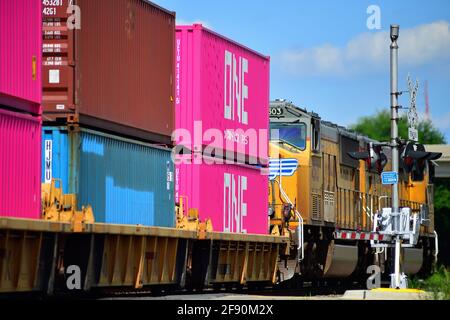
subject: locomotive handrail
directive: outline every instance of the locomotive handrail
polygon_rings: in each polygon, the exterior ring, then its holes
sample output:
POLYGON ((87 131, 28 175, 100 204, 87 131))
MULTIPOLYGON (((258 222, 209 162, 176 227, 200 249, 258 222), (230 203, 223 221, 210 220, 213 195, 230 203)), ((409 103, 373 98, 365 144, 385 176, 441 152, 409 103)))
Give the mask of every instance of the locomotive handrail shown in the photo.
POLYGON ((304 239, 304 226, 303 228, 304 221, 301 215, 295 207, 294 205, 288 196, 285 192, 282 186, 282 178, 280 174, 279 179, 281 181, 274 180, 278 183, 280 191, 282 195, 285 199, 294 209, 296 215, 299 220, 299 223, 297 227, 298 237, 298 245, 297 249, 299 253, 298 261, 302 261, 304 258, 304 247, 303 243, 304 239))
POLYGON ((382 199, 386 199, 386 206, 388 206, 388 201, 390 198, 389 196, 383 195, 384 196, 379 196, 378 199, 378 211, 382 209, 384 207, 381 207, 381 201, 382 199))
MULTIPOLYGON (((371 220, 372 222, 373 220, 372 211, 373 210, 366 205, 365 207, 363 204, 362 208, 364 212, 371 220), (369 210, 370 212, 370 213, 368 212, 369 210)), ((361 192, 359 192, 359 197, 362 202, 363 200, 363 196, 362 198, 363 193, 361 192)), ((364 197, 367 201, 367 194, 364 194, 365 197, 364 197)), ((372 203, 372 199, 371 197, 371 201, 372 203)))
MULTIPOLYGON (((349 227, 358 227, 359 224, 365 228, 372 229, 372 225, 374 221, 374 214, 385 207, 389 207, 392 200, 389 195, 385 195, 373 194, 342 187, 337 187, 338 203, 338 215, 342 215, 340 217, 341 221, 349 227), (360 215, 356 216, 357 212, 370 218, 370 221, 358 221, 360 215), (358 209, 355 208, 356 203, 358 203, 358 209), (342 195, 344 198, 340 199, 342 195)), ((419 211, 421 203, 408 200, 401 200, 400 204, 403 207, 410 207, 413 212, 419 211)))

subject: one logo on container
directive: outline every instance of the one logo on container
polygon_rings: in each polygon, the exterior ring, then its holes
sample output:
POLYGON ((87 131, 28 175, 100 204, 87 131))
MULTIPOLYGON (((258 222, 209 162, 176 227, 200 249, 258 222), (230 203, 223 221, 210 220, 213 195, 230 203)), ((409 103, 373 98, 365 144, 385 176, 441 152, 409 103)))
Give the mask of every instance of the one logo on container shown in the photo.
POLYGON ((247 233, 247 231, 244 227, 244 219, 247 215, 247 204, 244 200, 244 196, 247 190, 248 185, 247 180, 248 177, 226 173, 224 175, 224 204, 223 208, 224 210, 223 214, 224 220, 223 219, 224 232, 241 233, 247 233))
POLYGON ((225 64, 224 75, 225 79, 224 90, 224 118, 230 120, 237 121, 241 124, 248 125, 248 114, 245 110, 245 100, 248 99, 249 90, 245 82, 245 76, 248 72, 249 68, 248 60, 242 57, 237 57, 232 53, 226 50, 225 53, 225 64))
MULTIPOLYGON (((245 76, 248 74, 249 66, 248 60, 242 57, 238 57, 227 49, 225 53, 224 80, 224 118, 230 120, 238 122, 239 124, 248 125, 248 113, 245 109, 245 102, 248 98, 249 92, 248 87, 245 82, 245 76)), ((229 141, 239 144, 245 145, 249 145, 249 137, 243 132, 227 129, 224 133, 224 138, 229 141)))

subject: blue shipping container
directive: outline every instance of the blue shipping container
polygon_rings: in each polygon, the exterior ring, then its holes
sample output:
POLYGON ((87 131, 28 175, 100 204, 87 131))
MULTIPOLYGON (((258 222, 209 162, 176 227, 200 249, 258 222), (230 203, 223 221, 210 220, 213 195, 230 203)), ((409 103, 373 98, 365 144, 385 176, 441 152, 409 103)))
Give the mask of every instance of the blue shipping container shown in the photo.
POLYGON ((61 179, 64 193, 77 193, 78 206, 91 205, 93 209, 96 222, 118 224, 138 224, 150 226, 175 227, 175 215, 173 185, 173 163, 171 159, 171 150, 91 130, 80 128, 71 131, 66 127, 43 127, 43 134, 42 153, 43 159, 42 182, 50 182, 52 178, 61 179))

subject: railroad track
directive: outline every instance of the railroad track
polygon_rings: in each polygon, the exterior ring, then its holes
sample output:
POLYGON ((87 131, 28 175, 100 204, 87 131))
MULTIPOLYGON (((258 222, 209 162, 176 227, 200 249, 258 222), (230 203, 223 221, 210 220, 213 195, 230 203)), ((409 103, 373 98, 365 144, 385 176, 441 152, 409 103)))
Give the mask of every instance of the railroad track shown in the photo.
POLYGON ((179 289, 168 287, 157 287, 138 290, 133 289, 125 290, 120 288, 114 289, 96 289, 90 292, 73 291, 71 292, 58 293, 54 295, 46 295, 38 293, 24 293, 6 294, 0 295, 0 300, 19 299, 52 300, 78 300, 121 299, 159 299, 172 296, 181 299, 188 297, 192 300, 196 300, 195 296, 199 296, 198 300, 202 300, 209 295, 213 297, 230 295, 245 296, 288 297, 342 296, 348 290, 367 289, 361 285, 355 282, 326 281, 316 282, 306 281, 304 282, 297 282, 278 284, 274 286, 257 287, 249 286, 239 286, 229 287, 223 286, 219 288, 194 289, 190 290, 186 289, 179 289))
POLYGON ((112 299, 117 298, 121 299, 150 298, 157 298, 174 296, 181 297, 188 296, 192 299, 199 295, 199 299, 203 299, 205 295, 239 295, 276 297, 289 296, 307 297, 316 296, 332 296, 343 295, 347 290, 362 289, 362 286, 356 283, 321 283, 306 282, 297 286, 284 286, 278 285, 271 287, 261 287, 257 288, 244 286, 243 287, 237 286, 232 288, 228 287, 215 288, 211 288, 200 290, 195 290, 163 288, 158 288, 138 290, 124 290, 120 289, 114 290, 109 289, 97 290, 90 293, 86 293, 78 295, 68 294, 63 294, 57 298, 64 297, 70 299, 78 298, 85 299, 112 299))

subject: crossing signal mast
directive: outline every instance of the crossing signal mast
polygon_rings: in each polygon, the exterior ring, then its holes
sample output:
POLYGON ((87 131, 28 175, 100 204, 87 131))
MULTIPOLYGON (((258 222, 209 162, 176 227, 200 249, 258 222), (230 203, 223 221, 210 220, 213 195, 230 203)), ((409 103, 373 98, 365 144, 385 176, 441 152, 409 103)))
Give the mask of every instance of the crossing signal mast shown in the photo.
POLYGON ((400 167, 406 179, 410 179, 414 182, 424 180, 425 172, 428 163, 441 157, 440 153, 427 152, 422 144, 418 143, 419 139, 417 130, 418 118, 416 107, 416 98, 419 85, 418 80, 414 85, 408 75, 408 81, 410 97, 410 107, 408 113, 409 128, 408 133, 408 141, 402 141, 398 134, 399 110, 398 98, 403 93, 398 91, 398 51, 399 25, 391 25, 390 32, 391 43, 390 47, 391 119, 391 140, 387 143, 369 143, 365 152, 348 152, 349 156, 355 159, 365 161, 369 170, 375 170, 382 175, 383 184, 392 185, 392 207, 383 209, 375 214, 373 232, 383 235, 383 242, 370 242, 373 248, 395 248, 394 256, 395 264, 394 272, 391 276, 391 287, 396 289, 407 288, 407 279, 401 268, 401 247, 416 247, 419 238, 420 224, 426 224, 426 215, 422 212, 413 214, 411 208, 405 207, 400 207, 399 192, 399 173, 400 167), (382 172, 387 162, 387 158, 383 151, 382 147, 390 147, 392 151, 392 172, 382 172))
MULTIPOLYGON (((424 178, 424 172, 427 161, 439 158, 442 154, 426 152, 424 146, 418 143, 418 132, 416 128, 418 120, 416 105, 416 98, 419 84, 416 80, 415 87, 408 76, 408 81, 411 103, 408 114, 409 127, 409 142, 403 147, 398 133, 399 109, 398 99, 401 94, 398 90, 398 51, 399 25, 391 25, 390 36, 391 40, 390 53, 390 66, 391 70, 390 74, 391 86, 391 133, 392 165, 394 173, 398 177, 400 161, 408 177, 412 174, 412 181, 422 181, 424 178), (403 149, 400 160, 400 149, 403 149)), ((391 287, 399 289, 407 287, 406 277, 401 271, 401 247, 416 246, 419 237, 420 225, 423 221, 419 221, 417 214, 412 214, 411 208, 400 208, 399 203, 399 188, 398 180, 392 184, 392 208, 385 208, 378 219, 380 223, 380 229, 392 237, 391 245, 395 242, 395 270, 393 275, 391 275, 391 287)))

